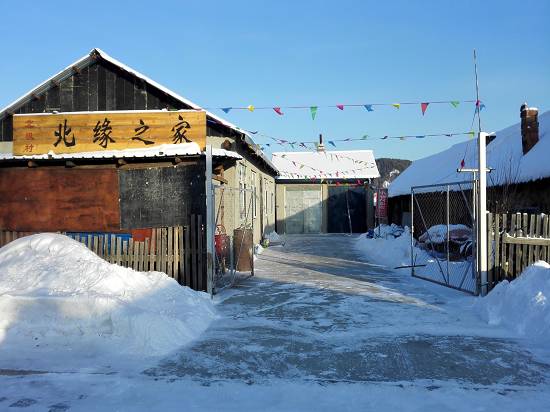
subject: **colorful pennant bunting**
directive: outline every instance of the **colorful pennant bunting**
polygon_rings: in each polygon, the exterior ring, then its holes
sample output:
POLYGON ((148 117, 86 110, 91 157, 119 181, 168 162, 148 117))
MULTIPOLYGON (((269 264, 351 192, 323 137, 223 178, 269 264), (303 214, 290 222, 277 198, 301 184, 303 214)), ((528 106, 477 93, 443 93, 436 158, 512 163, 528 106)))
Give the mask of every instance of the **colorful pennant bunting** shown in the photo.
POLYGON ((251 105, 250 105, 246 108, 252 112, 254 111, 254 107, 251 105))
POLYGON ((460 102, 458 101, 454 101, 450 102, 455 106, 453 107, 457 107, 460 102))
POLYGON ((365 107, 367 110, 367 111, 371 112, 373 111, 372 106, 373 105, 365 105, 365 107))
POLYGON ((396 107, 398 110, 400 105, 399 103, 395 103, 397 104, 392 104, 392 106, 396 107))
POLYGON ((422 114, 424 115, 427 108, 429 104, 430 103, 421 103, 422 114))
POLYGON ((282 115, 284 114, 281 112, 281 108, 274 108, 274 112, 275 110, 277 114, 282 115))
POLYGON ((223 108, 222 111, 226 112, 224 113, 229 113, 229 111, 233 108, 229 107, 231 108, 223 108))
POLYGON ((316 113, 317 109, 317 107, 310 107, 312 118, 313 121, 315 118, 316 113))
POLYGON ((337 105, 335 106, 341 110, 345 109, 344 108, 344 105, 337 105))

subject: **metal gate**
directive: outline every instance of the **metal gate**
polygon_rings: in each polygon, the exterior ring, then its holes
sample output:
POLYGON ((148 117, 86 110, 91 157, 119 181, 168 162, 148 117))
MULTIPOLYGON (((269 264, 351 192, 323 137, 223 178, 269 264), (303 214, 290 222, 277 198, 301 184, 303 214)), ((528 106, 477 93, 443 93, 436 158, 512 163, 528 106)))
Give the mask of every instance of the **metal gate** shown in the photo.
POLYGON ((446 184, 411 187, 412 228, 411 233, 411 260, 412 276, 440 284, 445 286, 477 295, 479 291, 476 264, 476 233, 475 210, 475 181, 466 181, 446 184))
POLYGON ((215 225, 213 226, 215 231, 214 238, 215 245, 214 252, 212 294, 215 294, 236 284, 254 275, 254 244, 253 240, 254 226, 254 217, 257 212, 254 189, 235 188, 213 184, 214 194, 213 206, 215 207, 214 214, 215 225))

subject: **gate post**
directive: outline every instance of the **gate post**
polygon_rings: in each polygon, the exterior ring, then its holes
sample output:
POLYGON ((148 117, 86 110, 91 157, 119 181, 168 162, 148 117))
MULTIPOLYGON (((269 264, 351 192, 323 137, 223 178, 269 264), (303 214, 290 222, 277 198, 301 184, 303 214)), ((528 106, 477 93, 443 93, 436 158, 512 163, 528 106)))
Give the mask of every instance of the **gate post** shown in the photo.
POLYGON ((206 255, 207 263, 207 292, 213 298, 213 289, 214 265, 213 259, 214 257, 214 208, 212 178, 212 146, 207 144, 206 149, 206 204, 206 244, 207 257, 206 255))

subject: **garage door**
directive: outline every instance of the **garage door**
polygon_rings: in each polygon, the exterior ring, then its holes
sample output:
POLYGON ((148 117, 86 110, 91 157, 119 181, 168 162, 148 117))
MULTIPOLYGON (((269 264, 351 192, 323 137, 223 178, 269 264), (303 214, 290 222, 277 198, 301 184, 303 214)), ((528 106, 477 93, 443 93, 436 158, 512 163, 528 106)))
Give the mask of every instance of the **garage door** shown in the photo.
POLYGON ((307 189, 299 187, 286 187, 285 218, 285 233, 290 234, 315 233, 321 233, 322 212, 321 193, 320 187, 316 188, 307 189))

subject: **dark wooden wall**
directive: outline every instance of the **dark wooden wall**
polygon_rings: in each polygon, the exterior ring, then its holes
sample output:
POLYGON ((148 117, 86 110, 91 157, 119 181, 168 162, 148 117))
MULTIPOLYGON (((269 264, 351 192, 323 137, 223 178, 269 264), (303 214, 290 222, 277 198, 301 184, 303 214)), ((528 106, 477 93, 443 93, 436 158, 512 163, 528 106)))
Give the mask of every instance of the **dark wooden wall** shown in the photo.
POLYGON ((200 215, 206 219, 205 162, 202 160, 174 166, 120 170, 118 174, 120 195, 120 210, 121 216, 120 227, 125 230, 190 225, 190 215, 200 215))
POLYGON ((119 232, 119 197, 117 172, 116 168, 102 169, 81 169, 47 168, 34 169, 26 168, 0 168, 0 192, 2 196, 0 203, 0 228, 4 230, 44 232, 44 231, 119 232))
MULTIPOLYGON (((40 98, 32 101, 22 108, 13 112, 17 114, 50 113, 55 110, 61 112, 90 111, 141 110, 178 109, 191 109, 191 107, 118 67, 104 60, 100 60, 96 63, 83 69, 80 74, 75 74, 60 84, 60 87, 55 87, 42 94, 40 98)), ((0 121, 0 141, 13 141, 13 120, 12 116, 8 116, 0 121)), ((208 121, 207 126, 207 134, 214 136, 230 136, 229 130, 225 127, 208 121)))

